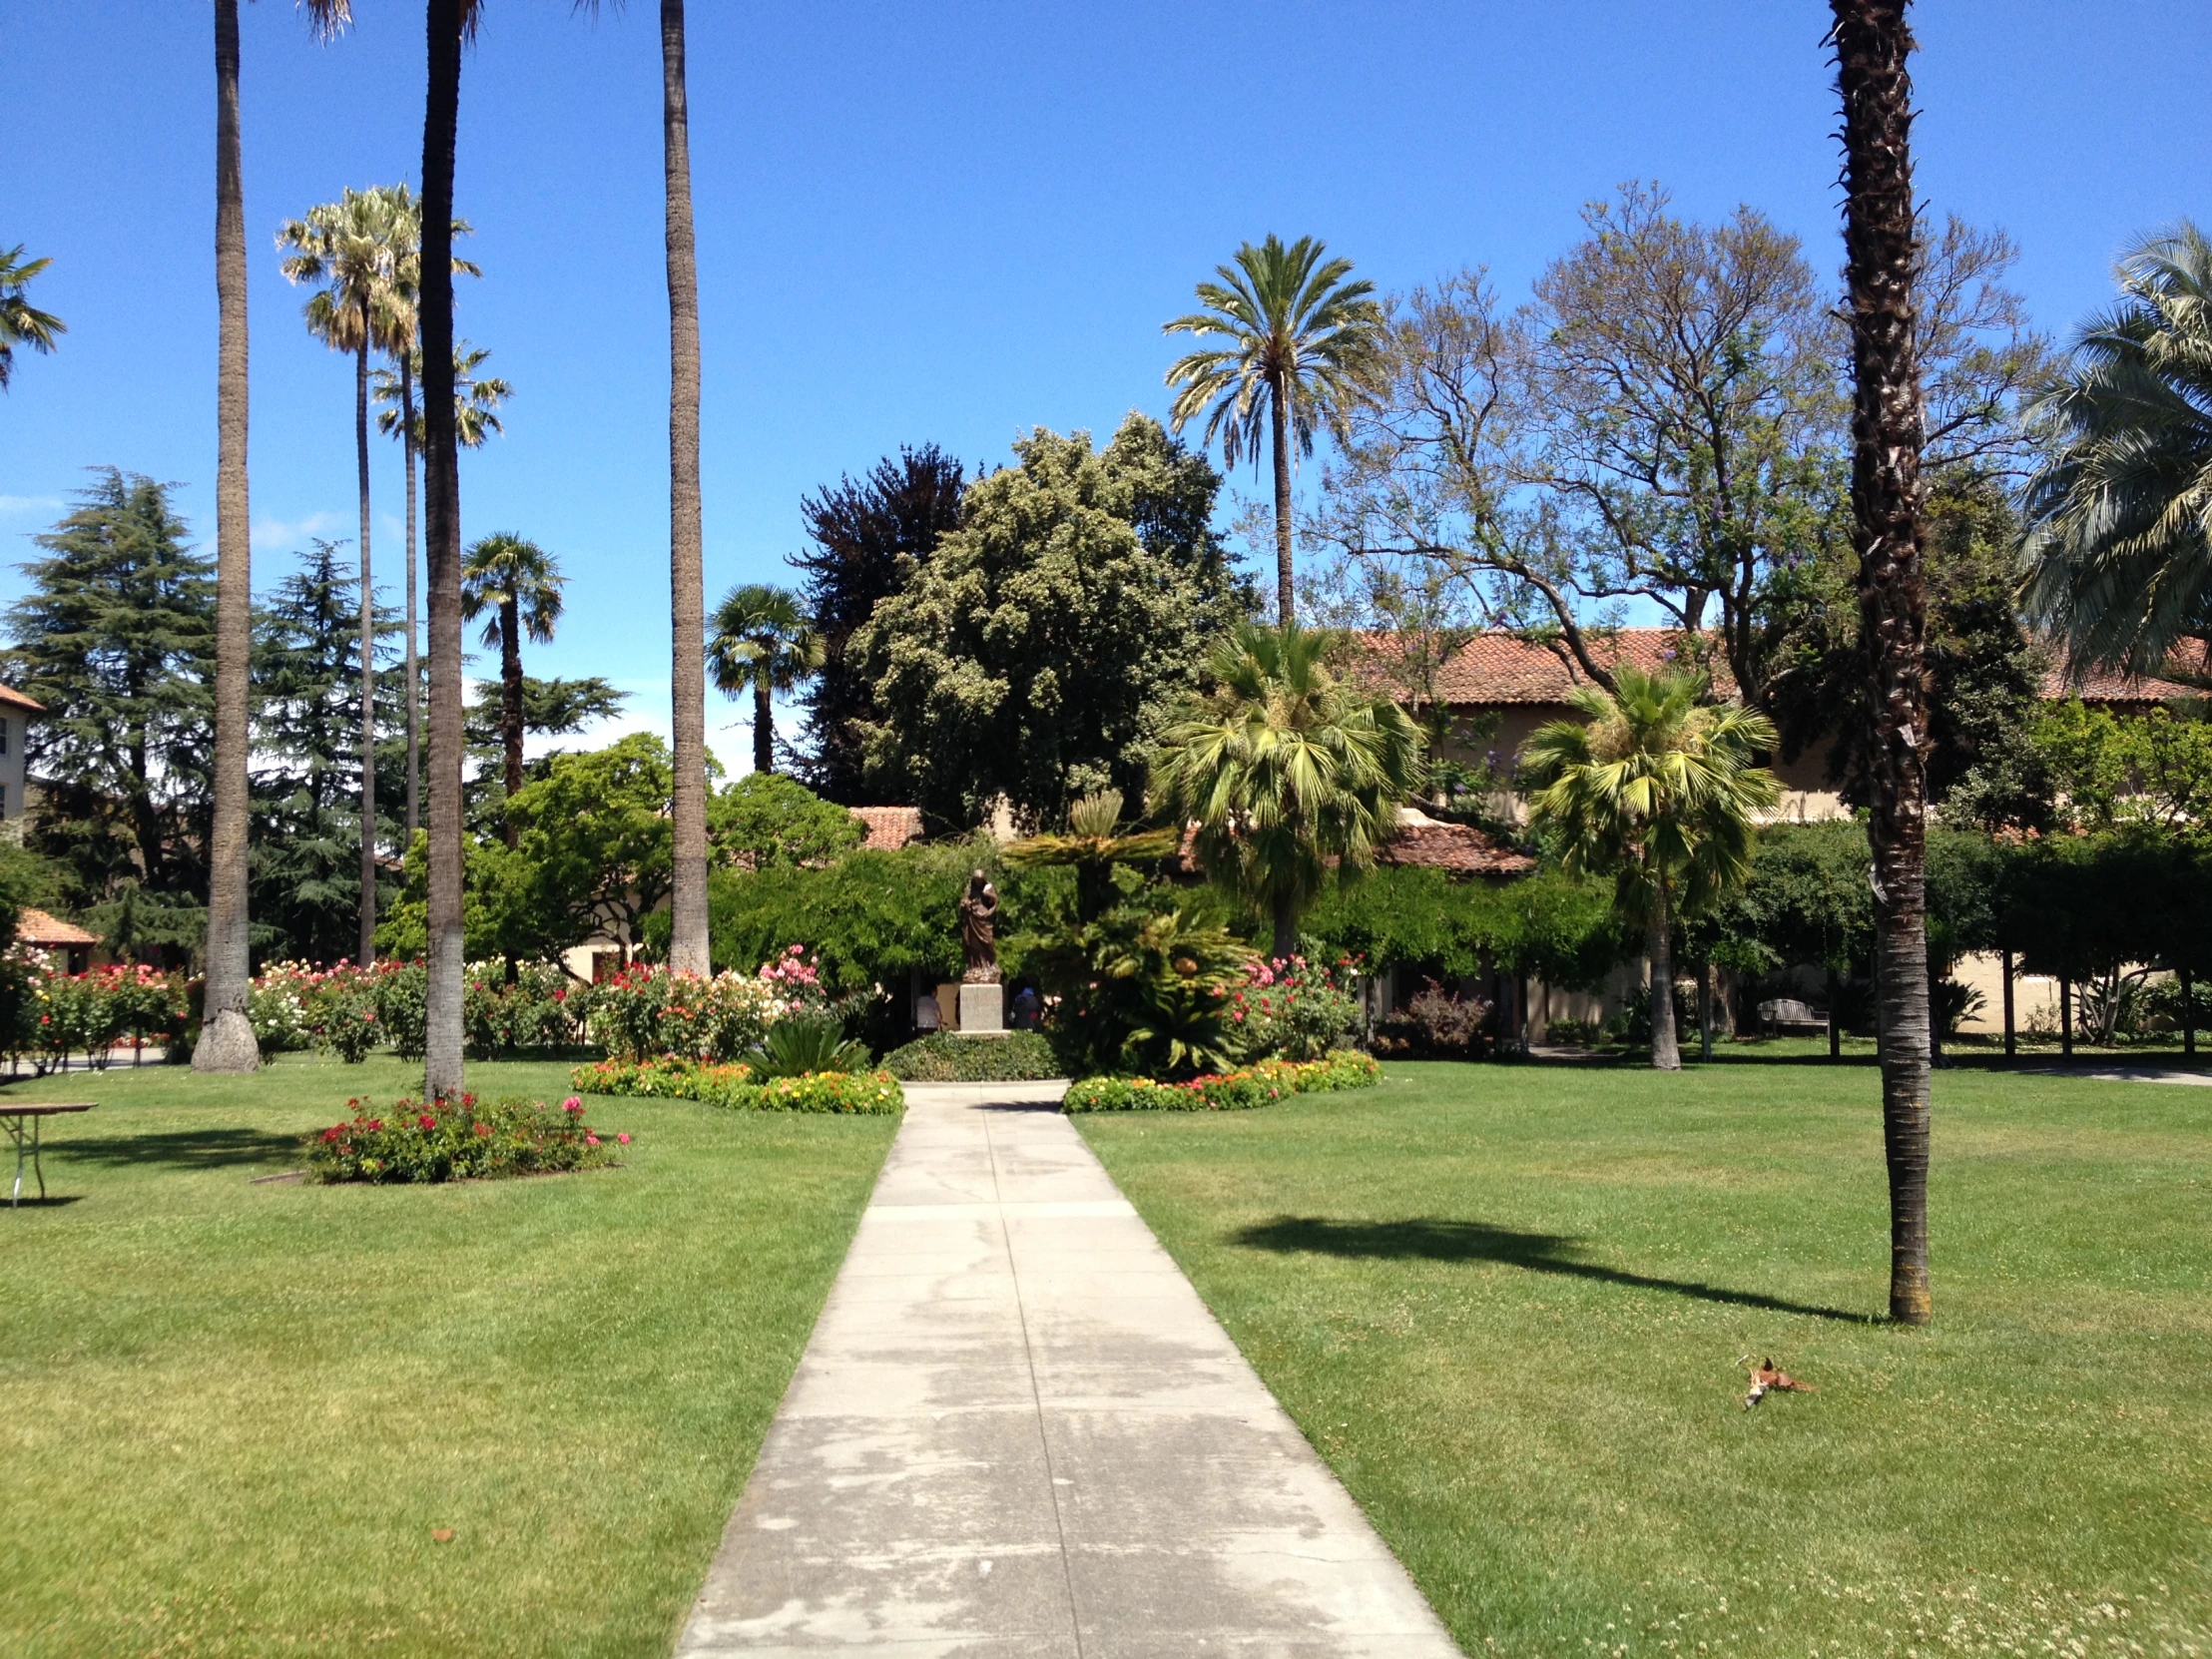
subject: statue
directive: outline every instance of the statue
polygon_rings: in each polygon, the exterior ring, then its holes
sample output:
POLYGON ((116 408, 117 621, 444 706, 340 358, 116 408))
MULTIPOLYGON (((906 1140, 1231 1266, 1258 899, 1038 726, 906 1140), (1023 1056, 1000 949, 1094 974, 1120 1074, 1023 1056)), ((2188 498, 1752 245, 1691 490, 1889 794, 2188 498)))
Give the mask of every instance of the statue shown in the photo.
POLYGON ((995 888, 979 867, 974 870, 958 905, 964 962, 963 982, 971 984, 997 984, 1000 977, 995 948, 994 921, 999 899, 995 888))

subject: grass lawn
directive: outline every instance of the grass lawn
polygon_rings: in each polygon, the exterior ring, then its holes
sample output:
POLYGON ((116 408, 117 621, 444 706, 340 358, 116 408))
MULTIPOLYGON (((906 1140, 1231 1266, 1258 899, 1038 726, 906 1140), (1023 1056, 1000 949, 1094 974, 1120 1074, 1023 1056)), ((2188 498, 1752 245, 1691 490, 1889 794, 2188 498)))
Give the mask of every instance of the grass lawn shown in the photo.
POLYGON ((1081 1118, 1078 1126, 1273 1388, 1350 1486, 1470 1654, 2212 1654, 2212 1089, 1952 1071, 1937 1076, 1932 1213, 1936 1326, 1920 1333, 1886 1326, 1887 1216, 1874 1069, 1738 1056, 1669 1079, 1630 1067, 1393 1065, 1377 1091, 1298 1098, 1256 1113, 1081 1118), (1818 1388, 1744 1409, 1739 1355, 1774 1360, 1818 1388))
MULTIPOLYGON (((385 1059, 353 1067, 290 1059, 250 1080, 199 1079, 166 1067, 23 1082, 3 1098, 97 1099, 98 1111, 50 1125, 48 1186, 67 1201, 0 1217, 0 1651, 12 1655, 308 1653, 623 1655, 667 1653, 847 1244, 895 1121, 723 1112, 675 1101, 595 1100, 592 1121, 637 1135, 622 1168, 562 1177, 409 1189, 253 1183, 298 1164, 301 1134, 342 1117, 349 1094, 385 1100, 419 1086, 419 1067, 385 1059)), ((473 1090, 556 1099, 568 1091, 561 1066, 473 1065, 473 1090)))

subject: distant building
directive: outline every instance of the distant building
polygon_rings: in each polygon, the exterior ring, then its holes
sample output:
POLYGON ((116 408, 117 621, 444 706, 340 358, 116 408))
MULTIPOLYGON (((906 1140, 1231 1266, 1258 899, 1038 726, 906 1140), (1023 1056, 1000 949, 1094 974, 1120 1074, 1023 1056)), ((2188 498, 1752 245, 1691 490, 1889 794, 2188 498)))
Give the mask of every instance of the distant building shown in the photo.
POLYGON ((865 835, 860 847, 875 850, 897 850, 922 839, 922 818, 919 808, 899 806, 867 806, 848 808, 850 815, 863 826, 865 835))
POLYGON ((16 943, 44 952, 54 967, 70 973, 83 973, 90 967, 93 952, 102 942, 99 936, 80 926, 60 919, 41 909, 27 908, 21 913, 16 930, 16 943))

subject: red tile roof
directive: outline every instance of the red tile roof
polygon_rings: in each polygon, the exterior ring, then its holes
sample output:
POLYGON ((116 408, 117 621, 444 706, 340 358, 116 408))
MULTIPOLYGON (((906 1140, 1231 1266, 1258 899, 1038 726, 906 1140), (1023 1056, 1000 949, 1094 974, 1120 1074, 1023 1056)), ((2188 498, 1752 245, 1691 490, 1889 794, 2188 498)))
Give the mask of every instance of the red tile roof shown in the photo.
POLYGON ((25 694, 0 684, 0 704, 24 710, 31 713, 44 713, 43 706, 25 694))
POLYGON ((74 924, 59 919, 40 909, 26 907, 21 913, 16 932, 16 942, 47 948, 98 945, 101 941, 100 936, 74 924))
POLYGON ((919 808, 887 806, 883 807, 854 807, 847 810, 864 827, 866 833, 861 845, 866 849, 897 850, 919 839, 922 831, 921 815, 919 808))
POLYGON ((2151 704, 2206 695, 2203 691, 2171 680, 2155 677, 2128 677, 2104 671, 2091 671, 2078 687, 2071 684, 2063 670, 2053 667, 2044 673, 2041 694, 2046 700, 2063 701, 2078 698, 2089 704, 2151 704))
POLYGON ((1525 874, 1537 867, 1535 858, 1497 845, 1485 832, 1471 826, 1433 820, 1414 808, 1399 808, 1397 830, 1379 852, 1380 862, 1395 865, 1437 867, 1453 873, 1514 876, 1525 874))

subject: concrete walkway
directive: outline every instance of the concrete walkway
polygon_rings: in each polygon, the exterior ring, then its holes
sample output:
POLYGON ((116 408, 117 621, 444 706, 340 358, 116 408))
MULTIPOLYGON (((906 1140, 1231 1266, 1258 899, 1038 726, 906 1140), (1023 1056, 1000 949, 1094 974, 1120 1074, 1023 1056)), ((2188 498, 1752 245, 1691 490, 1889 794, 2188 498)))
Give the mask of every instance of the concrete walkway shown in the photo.
POLYGON ((681 1654, 809 1655, 853 1649, 916 1659, 1185 1659, 1197 1653, 1244 1659, 1446 1659, 1458 1651, 1393 1557, 1259 1380, 1065 1118, 1050 1106, 1056 1086, 909 1086, 907 1117, 678 1646, 681 1654))

